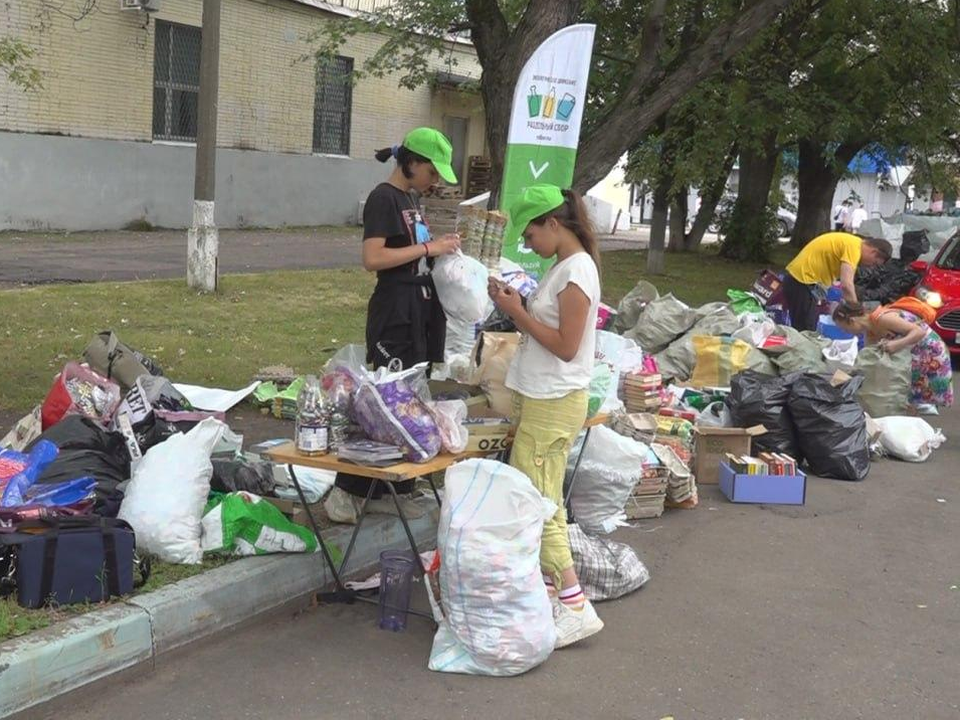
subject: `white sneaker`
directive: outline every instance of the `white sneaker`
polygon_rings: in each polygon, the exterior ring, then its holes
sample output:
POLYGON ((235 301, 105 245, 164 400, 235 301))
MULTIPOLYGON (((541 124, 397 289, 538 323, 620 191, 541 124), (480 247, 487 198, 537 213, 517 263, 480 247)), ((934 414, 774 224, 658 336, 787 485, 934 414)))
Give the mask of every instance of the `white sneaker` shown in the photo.
POLYGON ((937 406, 932 404, 920 404, 916 406, 916 410, 919 415, 939 415, 939 412, 937 406))
POLYGON ((575 611, 558 600, 553 605, 554 618, 557 634, 555 649, 563 648, 593 635, 603 629, 604 624, 598 616, 589 600, 585 601, 583 608, 575 611))

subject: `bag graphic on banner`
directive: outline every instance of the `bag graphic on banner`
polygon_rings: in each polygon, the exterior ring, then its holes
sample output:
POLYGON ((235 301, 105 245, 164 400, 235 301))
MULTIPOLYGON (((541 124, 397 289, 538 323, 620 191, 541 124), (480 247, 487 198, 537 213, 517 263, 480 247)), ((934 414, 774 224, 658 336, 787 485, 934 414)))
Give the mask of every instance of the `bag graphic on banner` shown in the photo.
MULTIPOLYGON (((546 183, 569 189, 572 182, 595 31, 593 24, 577 24, 562 29, 550 36, 535 50, 520 73, 514 94, 500 199, 500 209, 506 211, 524 188, 535 183, 546 183)), ((513 238, 504 238, 503 256, 517 263, 527 272, 541 278, 554 261, 543 259, 525 248, 519 235, 513 238)))

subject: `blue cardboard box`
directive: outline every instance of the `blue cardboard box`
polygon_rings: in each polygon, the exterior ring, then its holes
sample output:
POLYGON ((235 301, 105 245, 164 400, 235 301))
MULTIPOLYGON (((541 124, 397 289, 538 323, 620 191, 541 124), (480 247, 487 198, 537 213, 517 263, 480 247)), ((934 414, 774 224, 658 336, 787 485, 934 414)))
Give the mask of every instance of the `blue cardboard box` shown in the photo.
POLYGON ((798 470, 798 474, 789 476, 736 474, 727 463, 721 463, 719 473, 719 483, 721 491, 731 502, 746 503, 781 504, 805 505, 806 476, 798 470))

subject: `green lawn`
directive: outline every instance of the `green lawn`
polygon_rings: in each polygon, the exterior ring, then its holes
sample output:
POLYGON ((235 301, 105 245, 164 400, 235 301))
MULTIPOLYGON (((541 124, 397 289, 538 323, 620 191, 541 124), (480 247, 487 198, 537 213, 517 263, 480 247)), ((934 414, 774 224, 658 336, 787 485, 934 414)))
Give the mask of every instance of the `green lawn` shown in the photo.
MULTIPOLYGON (((7 381, 0 385, 0 409, 24 412, 43 400, 53 378, 67 360, 78 358, 92 334, 112 327, 126 343, 158 359, 168 377, 177 381, 231 388, 245 386, 260 367, 283 363, 301 372, 316 371, 339 345, 363 341, 365 309, 374 281, 372 274, 356 269, 279 272, 224 276, 219 294, 204 297, 188 290, 182 280, 33 286, 0 291, 0 366, 7 381)), ((700 253, 668 255, 666 275, 645 277, 646 252, 630 251, 603 253, 603 300, 613 305, 642 277, 655 283, 662 293, 671 292, 692 305, 725 298, 726 288, 746 288, 764 264, 748 265, 724 261, 708 249, 700 253)), ((773 265, 779 265, 789 258, 789 248, 780 249, 773 265)))
MULTIPOLYGON (((204 297, 188 290, 183 281, 163 281, 54 285, 0 291, 0 364, 8 381, 0 385, 0 409, 24 413, 43 399, 56 372, 69 360, 78 358, 90 337, 99 330, 113 328, 125 342, 157 358, 170 378, 185 382, 234 388, 246 385, 260 366, 288 363, 301 372, 318 370, 333 351, 347 342, 362 342, 366 302, 373 287, 373 276, 359 269, 299 271, 223 276, 219 294, 204 297)), ((646 252, 622 251, 603 254, 603 300, 613 305, 643 277, 692 305, 725 298, 727 288, 746 288, 765 264, 747 265, 728 262, 707 249, 697 254, 668 255, 666 275, 645 276, 646 252)), ((89 610, 89 605, 31 611, 18 607, 13 599, 0 600, 0 640, 29 633, 65 617, 89 610)), ((157 562, 145 592, 227 562, 220 558, 209 558, 200 566, 176 566, 157 562)), ((789 248, 780 248, 770 266, 779 267, 790 258, 789 248)))

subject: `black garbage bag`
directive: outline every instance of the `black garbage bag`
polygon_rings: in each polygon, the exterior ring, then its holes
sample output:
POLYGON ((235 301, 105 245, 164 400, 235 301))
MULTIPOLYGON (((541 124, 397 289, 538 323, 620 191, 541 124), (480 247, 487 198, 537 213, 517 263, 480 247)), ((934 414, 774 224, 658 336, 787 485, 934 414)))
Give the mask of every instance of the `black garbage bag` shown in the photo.
POLYGON ((925 228, 919 230, 907 231, 902 234, 902 242, 900 250, 900 260, 905 265, 911 263, 930 250, 930 242, 925 228))
POLYGON ((247 491, 261 496, 272 495, 276 484, 274 479, 272 465, 268 462, 254 462, 239 460, 216 460, 212 460, 213 472, 211 483, 211 489, 215 491, 226 492, 247 491))
POLYGON ((856 482, 865 479, 871 467, 865 415, 855 395, 864 381, 863 376, 857 376, 837 386, 831 384, 831 375, 804 373, 792 383, 788 406, 796 427, 798 445, 809 469, 814 475, 856 482))
POLYGON ((858 268, 855 278, 857 297, 864 302, 874 301, 884 304, 888 304, 908 294, 920 280, 922 275, 898 261, 891 261, 882 266, 864 267, 858 268))
POLYGON ((802 459, 796 437, 796 428, 788 407, 792 384, 803 373, 792 373, 782 376, 773 376, 746 369, 731 379, 731 393, 724 399, 735 427, 749 427, 760 424, 766 426, 767 432, 754 438, 753 447, 758 450, 786 454, 799 461, 802 459))
POLYGON ((57 457, 38 478, 37 483, 57 483, 87 476, 92 477, 96 483, 96 497, 94 511, 103 517, 116 517, 124 493, 116 487, 130 477, 130 458, 123 436, 119 433, 107 431, 91 418, 79 415, 69 415, 44 432, 33 444, 43 439, 53 442, 60 450, 57 457))

